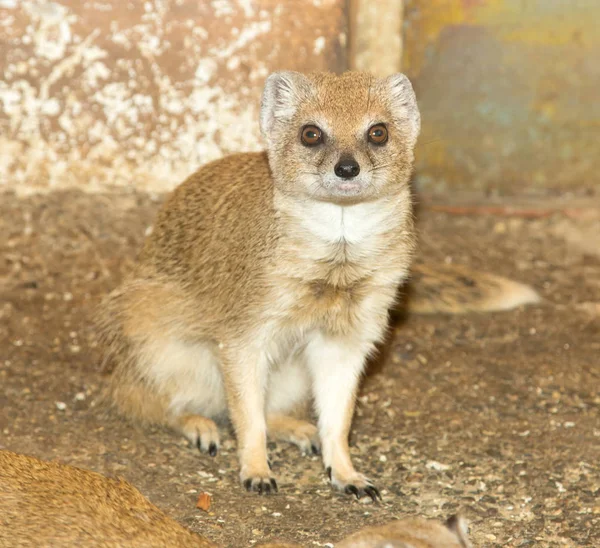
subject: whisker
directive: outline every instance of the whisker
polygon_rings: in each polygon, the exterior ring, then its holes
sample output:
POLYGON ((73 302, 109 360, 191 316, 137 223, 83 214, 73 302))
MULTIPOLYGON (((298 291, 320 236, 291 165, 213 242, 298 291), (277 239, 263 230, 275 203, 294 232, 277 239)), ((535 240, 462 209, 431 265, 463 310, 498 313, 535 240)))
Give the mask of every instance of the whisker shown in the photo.
POLYGON ((394 163, 390 162, 389 163, 383 164, 379 164, 375 166, 368 170, 368 172, 372 172, 388 167, 394 163))

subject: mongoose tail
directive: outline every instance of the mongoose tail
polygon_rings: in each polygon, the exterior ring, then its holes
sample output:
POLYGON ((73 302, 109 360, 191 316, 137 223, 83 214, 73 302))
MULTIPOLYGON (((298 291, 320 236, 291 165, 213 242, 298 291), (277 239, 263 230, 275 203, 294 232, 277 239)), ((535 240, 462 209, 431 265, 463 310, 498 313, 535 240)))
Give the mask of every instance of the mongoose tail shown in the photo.
POLYGON ((431 314, 435 313, 460 314, 471 312, 487 312, 513 309, 523 305, 540 302, 540 296, 531 286, 503 277, 472 269, 461 265, 443 264, 430 265, 414 264, 411 273, 411 277, 405 289, 406 296, 399 308, 417 314, 431 314))

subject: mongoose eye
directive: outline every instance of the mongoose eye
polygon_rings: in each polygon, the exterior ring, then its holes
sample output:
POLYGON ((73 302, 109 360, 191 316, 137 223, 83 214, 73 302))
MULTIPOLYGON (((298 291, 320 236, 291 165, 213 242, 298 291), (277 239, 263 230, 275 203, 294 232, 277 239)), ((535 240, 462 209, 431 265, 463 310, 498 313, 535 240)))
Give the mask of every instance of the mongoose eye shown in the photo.
POLYGON ((302 129, 301 136, 301 140, 304 145, 310 147, 315 146, 319 144, 323 141, 323 135, 321 130, 317 126, 311 125, 307 125, 302 129))
POLYGON ((386 126, 383 124, 377 124, 368 129, 368 140, 372 143, 378 145, 382 145, 386 143, 388 139, 388 132, 386 126))

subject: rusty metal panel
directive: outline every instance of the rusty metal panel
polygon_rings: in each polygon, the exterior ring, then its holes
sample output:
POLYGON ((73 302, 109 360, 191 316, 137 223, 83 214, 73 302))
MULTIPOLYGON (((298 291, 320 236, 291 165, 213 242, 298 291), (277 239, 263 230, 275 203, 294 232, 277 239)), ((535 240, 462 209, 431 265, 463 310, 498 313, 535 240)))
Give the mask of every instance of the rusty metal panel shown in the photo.
POLYGON ((319 70, 343 70, 346 66, 346 0, 145 0, 53 0, 0 0, 0 188, 23 192, 74 186, 88 190, 103 189, 113 185, 129 185, 148 190, 169 189, 200 164, 234 150, 255 150, 262 147, 257 123, 260 92, 266 75, 274 69, 319 70))
POLYGON ((541 193, 546 189, 573 189, 590 194, 600 187, 600 31, 600 2, 592 0, 406 0, 403 69, 414 79, 423 117, 423 129, 418 152, 418 180, 424 188, 441 191, 458 188, 481 189, 491 192, 541 193))

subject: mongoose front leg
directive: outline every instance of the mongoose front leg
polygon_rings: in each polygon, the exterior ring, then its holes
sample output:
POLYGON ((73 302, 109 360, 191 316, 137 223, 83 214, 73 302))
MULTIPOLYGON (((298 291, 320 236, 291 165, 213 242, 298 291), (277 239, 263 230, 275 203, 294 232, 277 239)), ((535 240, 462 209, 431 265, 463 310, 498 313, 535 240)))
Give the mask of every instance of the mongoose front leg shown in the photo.
POLYGON ((265 352, 248 349, 244 351, 225 352, 222 364, 230 416, 237 438, 240 467, 240 478, 246 490, 267 494, 278 491, 276 480, 272 476, 268 462, 266 442, 267 436, 267 427, 265 413, 265 398, 266 378, 268 371, 268 361, 265 352))
POLYGON ((363 371, 370 344, 361 344, 354 340, 333 338, 317 334, 306 347, 307 362, 313 377, 313 387, 324 463, 333 485, 348 494, 353 494, 358 498, 366 495, 375 501, 380 495, 378 490, 369 479, 355 470, 350 457, 348 439, 360 377, 363 371))

